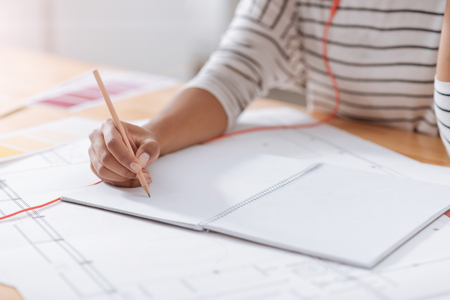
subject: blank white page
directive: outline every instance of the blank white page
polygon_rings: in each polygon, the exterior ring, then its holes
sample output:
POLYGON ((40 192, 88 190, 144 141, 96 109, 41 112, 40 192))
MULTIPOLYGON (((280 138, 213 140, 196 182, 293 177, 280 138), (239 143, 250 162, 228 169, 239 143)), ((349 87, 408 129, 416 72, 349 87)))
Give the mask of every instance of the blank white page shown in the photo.
POLYGON ((372 267, 403 243, 450 208, 450 187, 408 179, 356 170, 330 165, 322 166, 302 176, 298 176, 284 182, 253 197, 204 223, 205 228, 265 244, 354 265, 365 267, 372 267))
POLYGON ((200 146, 195 146, 160 158, 153 164, 148 167, 153 180, 149 187, 152 198, 149 198, 142 188, 119 188, 103 183, 66 194, 62 199, 68 201, 137 216, 197 229, 201 229, 197 224, 221 212, 288 177, 303 170, 312 164, 311 162, 276 156, 241 152, 219 151, 212 151, 206 147, 200 146))

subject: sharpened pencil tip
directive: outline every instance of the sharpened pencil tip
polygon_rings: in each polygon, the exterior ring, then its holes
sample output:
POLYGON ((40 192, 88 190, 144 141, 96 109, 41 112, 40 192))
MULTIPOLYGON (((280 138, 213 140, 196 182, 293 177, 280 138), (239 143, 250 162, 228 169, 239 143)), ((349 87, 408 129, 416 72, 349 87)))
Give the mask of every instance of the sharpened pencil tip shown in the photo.
POLYGON ((150 193, 148 195, 149 198, 151 198, 150 193))

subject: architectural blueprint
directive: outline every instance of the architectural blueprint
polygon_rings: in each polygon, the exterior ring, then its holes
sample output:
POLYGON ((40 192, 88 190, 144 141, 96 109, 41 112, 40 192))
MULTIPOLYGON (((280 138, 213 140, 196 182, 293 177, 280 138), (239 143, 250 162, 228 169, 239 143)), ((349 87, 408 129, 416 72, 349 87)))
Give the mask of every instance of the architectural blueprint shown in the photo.
MULTIPOLYGON (((61 202, 45 208, 29 212, 0 222, 0 281, 15 286, 27 300, 38 299, 162 299, 166 300, 209 299, 409 299, 450 299, 450 218, 442 216, 414 237, 373 269, 356 268, 289 252, 209 232, 198 232, 91 208, 61 202)), ((329 126, 316 128, 253 133, 215 142, 203 146, 239 149, 319 161, 398 176, 405 176, 417 179, 436 181, 434 174, 439 173, 442 182, 450 182, 450 170, 422 164, 329 126)), ((0 216, 28 207, 40 204, 60 196, 63 191, 93 183, 98 180, 90 171, 87 153, 88 141, 84 140, 29 157, 0 165, 0 216)), ((249 112, 240 119, 237 128, 311 121, 307 115, 291 110, 280 109, 249 112)))

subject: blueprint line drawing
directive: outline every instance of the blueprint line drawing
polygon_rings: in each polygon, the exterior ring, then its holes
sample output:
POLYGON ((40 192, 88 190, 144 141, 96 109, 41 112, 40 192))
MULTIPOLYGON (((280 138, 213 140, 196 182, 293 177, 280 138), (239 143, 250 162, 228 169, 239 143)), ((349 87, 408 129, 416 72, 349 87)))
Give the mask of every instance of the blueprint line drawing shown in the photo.
MULTIPOLYGON (((77 278, 66 276, 63 271, 59 273, 64 282, 82 299, 87 299, 91 295, 102 293, 105 295, 115 295, 117 291, 102 273, 97 270, 92 261, 85 258, 82 254, 60 235, 50 223, 46 220, 44 215, 40 214, 36 209, 25 212, 28 216, 27 218, 22 218, 20 224, 12 224, 17 231, 41 256, 48 264, 54 264, 54 257, 65 257, 72 260, 73 265, 78 266, 79 270, 85 278, 91 281, 89 289, 84 289, 82 285, 76 283, 77 278), (46 251, 47 248, 52 248, 52 253, 47 255, 46 251)), ((2 203, 0 205, 0 214, 5 215, 1 207, 3 203, 13 202, 16 206, 16 211, 30 207, 27 202, 20 197, 15 191, 8 186, 5 180, 0 180, 0 187, 2 203)))

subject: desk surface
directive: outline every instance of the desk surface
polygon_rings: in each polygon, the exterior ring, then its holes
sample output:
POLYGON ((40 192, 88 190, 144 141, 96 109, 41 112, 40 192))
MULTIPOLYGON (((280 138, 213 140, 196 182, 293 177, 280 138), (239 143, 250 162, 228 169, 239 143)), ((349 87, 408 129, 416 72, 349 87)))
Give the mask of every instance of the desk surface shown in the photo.
MULTIPOLYGON (((79 62, 50 55, 25 51, 20 49, 6 48, 8 49, 0 49, 0 94, 12 101, 21 101, 62 81, 66 80, 79 74, 103 66, 79 62)), ((442 143, 439 138, 372 125, 366 123, 339 118, 335 118, 330 124, 362 138, 373 142, 409 157, 422 162, 445 166, 450 166, 450 160, 442 143)), ((111 117, 105 105, 72 114, 55 109, 40 107, 31 107, 25 108, 13 114, 0 118, 0 134, 67 117, 72 115, 101 120, 111 117)), ((123 120, 143 119, 153 117, 173 97, 178 87, 168 89, 135 97, 115 103, 116 109, 123 120)), ((304 111, 303 107, 268 99, 258 99, 247 109, 287 106, 304 111)), ((13 300, 22 299, 18 293, 13 289, 0 284, 0 294, 4 300, 13 300)), ((319 114, 313 114, 314 117, 319 118, 324 116, 319 114)))

